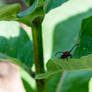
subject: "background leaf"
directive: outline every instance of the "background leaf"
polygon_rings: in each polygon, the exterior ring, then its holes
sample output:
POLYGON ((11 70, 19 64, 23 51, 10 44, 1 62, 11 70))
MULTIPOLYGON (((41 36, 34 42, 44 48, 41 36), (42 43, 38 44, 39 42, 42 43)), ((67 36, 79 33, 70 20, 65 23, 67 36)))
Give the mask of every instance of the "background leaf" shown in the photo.
POLYGON ((85 56, 92 53, 92 25, 91 27, 92 23, 92 16, 91 16, 87 18, 82 21, 82 24, 79 36, 80 44, 80 45, 76 50, 74 54, 74 57, 78 58, 82 56, 85 56))
POLYGON ((50 77, 52 78, 47 80, 47 85, 48 87, 47 92, 55 92, 57 88, 57 86, 59 82, 61 77, 61 73, 58 73, 58 74, 52 77, 50 77))

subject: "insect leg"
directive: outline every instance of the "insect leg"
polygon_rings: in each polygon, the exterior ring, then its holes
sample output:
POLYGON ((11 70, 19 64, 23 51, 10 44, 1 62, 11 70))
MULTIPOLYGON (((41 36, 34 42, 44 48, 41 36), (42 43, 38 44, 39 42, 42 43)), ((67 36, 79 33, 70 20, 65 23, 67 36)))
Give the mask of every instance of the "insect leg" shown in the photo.
POLYGON ((77 46, 79 46, 79 44, 80 43, 76 44, 71 48, 70 52, 77 46))
POLYGON ((63 52, 56 52, 55 56, 59 53, 65 53, 63 52))

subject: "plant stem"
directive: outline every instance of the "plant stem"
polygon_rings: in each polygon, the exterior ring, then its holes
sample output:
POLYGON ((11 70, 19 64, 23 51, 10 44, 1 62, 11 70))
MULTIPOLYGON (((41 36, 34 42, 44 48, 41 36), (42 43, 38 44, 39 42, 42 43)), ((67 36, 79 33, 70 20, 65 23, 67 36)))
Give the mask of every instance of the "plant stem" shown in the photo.
MULTIPOLYGON (((33 43, 34 51, 34 56, 35 64, 36 74, 44 73, 45 72, 44 67, 43 56, 43 52, 42 39, 42 26, 41 28, 42 19, 41 18, 37 18, 33 21, 32 30, 33 43)), ((45 86, 45 80, 41 79, 43 80, 36 80, 37 88, 37 92, 45 92, 46 91, 45 86)))

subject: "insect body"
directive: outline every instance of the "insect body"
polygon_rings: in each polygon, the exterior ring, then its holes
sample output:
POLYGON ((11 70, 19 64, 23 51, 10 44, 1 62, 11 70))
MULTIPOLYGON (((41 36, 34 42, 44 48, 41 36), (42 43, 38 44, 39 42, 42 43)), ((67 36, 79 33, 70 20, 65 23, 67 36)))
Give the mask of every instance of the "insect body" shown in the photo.
POLYGON ((57 52, 56 55, 59 53, 61 53, 63 54, 59 57, 62 59, 66 59, 64 58, 68 59, 68 57, 72 58, 72 54, 71 53, 74 48, 80 44, 77 44, 73 46, 71 50, 63 52, 57 52))
POLYGON ((63 55, 62 53, 61 58, 63 58, 63 59, 68 57, 72 58, 72 56, 70 52, 71 51, 65 51, 67 52, 63 52, 63 55))

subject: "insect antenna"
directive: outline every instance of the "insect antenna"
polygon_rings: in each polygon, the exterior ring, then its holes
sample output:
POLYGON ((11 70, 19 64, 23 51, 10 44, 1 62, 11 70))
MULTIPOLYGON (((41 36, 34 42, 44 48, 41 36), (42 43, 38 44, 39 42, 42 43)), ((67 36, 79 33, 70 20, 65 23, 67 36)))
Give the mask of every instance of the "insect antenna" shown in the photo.
POLYGON ((56 52, 55 56, 59 53, 65 53, 63 52, 56 52))
POLYGON ((76 44, 71 48, 70 52, 77 46, 79 46, 79 44, 80 43, 76 44))

